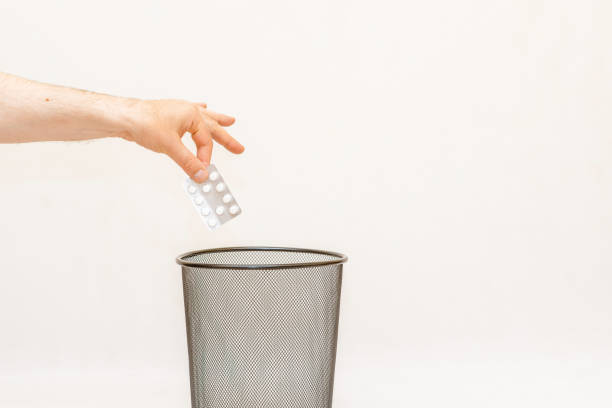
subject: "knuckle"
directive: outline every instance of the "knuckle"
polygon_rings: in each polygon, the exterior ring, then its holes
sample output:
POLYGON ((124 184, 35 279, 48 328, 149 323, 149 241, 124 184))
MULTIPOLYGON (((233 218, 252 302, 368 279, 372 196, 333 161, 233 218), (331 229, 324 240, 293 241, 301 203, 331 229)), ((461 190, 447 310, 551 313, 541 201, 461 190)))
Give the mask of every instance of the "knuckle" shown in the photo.
POLYGON ((193 103, 190 107, 190 111, 192 116, 199 118, 200 116, 200 107, 194 104, 193 103))

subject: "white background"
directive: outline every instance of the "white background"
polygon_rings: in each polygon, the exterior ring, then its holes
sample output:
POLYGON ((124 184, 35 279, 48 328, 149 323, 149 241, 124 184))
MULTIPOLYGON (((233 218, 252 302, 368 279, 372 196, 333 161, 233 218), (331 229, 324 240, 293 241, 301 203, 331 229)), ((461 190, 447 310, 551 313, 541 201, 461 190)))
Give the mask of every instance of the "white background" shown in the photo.
POLYGON ((102 92, 144 98, 180 98, 208 102, 211 108, 238 116, 232 133, 248 148, 240 158, 217 149, 213 157, 245 211, 244 215, 212 234, 202 225, 182 189, 183 174, 168 158, 118 140, 0 146, 0 407, 189 407, 189 392, 181 281, 174 257, 187 250, 228 245, 270 244, 339 250, 351 257, 345 269, 334 407, 608 407, 612 405, 612 99, 611 4, 606 1, 306 1, 191 1, 5 1, 0 4, 0 70, 34 79, 102 92))

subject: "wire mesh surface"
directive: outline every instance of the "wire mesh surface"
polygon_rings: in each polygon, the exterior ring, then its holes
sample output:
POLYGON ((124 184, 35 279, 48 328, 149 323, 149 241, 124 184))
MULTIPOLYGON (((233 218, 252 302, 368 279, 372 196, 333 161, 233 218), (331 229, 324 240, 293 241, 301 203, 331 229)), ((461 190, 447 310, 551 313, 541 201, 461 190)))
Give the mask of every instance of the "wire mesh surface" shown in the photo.
POLYGON ((179 257, 179 263, 183 263, 183 280, 189 352, 192 404, 193 408, 331 408, 339 310, 343 255, 338 254, 276 249, 244 249, 239 249, 194 253, 179 257), (239 269, 255 265, 265 266, 294 265, 309 264, 302 267, 286 267, 270 269, 239 269), (234 265, 237 269, 222 268, 222 265, 234 265), (331 261, 336 262, 331 264, 317 264, 331 261))

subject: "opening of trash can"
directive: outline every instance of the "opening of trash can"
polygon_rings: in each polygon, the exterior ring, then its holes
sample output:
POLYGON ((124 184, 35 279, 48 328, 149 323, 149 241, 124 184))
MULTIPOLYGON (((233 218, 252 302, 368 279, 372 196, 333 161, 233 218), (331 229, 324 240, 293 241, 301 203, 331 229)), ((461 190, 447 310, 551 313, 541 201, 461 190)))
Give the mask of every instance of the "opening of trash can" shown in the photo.
POLYGON ((176 261, 179 265, 197 268, 224 269, 278 269, 301 268, 331 265, 344 263, 348 259, 345 255, 335 252, 311 249, 276 247, 226 247, 193 251, 185 253, 177 257, 176 261))

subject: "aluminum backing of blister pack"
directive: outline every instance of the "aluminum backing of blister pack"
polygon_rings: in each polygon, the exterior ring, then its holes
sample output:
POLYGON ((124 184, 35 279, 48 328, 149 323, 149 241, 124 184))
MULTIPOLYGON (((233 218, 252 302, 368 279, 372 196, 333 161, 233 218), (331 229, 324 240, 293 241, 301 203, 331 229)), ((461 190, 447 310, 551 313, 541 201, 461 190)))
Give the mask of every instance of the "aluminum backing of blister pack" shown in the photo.
POLYGON ((185 181, 184 188, 197 212, 209 229, 214 230, 242 213, 241 209, 215 165, 211 164, 207 169, 210 177, 203 183, 196 183, 190 177, 185 181))

